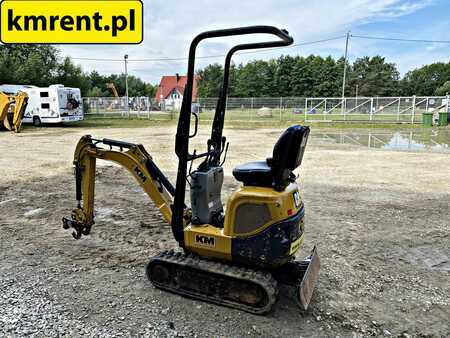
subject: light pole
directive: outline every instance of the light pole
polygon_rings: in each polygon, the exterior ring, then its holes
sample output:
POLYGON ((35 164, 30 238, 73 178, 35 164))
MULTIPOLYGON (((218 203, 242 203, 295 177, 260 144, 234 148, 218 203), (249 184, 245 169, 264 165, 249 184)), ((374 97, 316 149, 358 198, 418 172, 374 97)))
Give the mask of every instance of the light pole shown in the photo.
POLYGON ((345 93, 346 77, 347 67, 348 49, 350 34, 350 32, 347 32, 346 41, 345 51, 344 60, 343 80, 342 85, 342 104, 341 102, 342 109, 342 113, 344 113, 344 105, 345 93))
POLYGON ((129 105, 129 99, 128 82, 128 66, 127 68, 128 60, 128 55, 126 54, 124 55, 125 71, 125 78, 126 96, 126 105, 128 116, 128 117, 130 116, 129 105))

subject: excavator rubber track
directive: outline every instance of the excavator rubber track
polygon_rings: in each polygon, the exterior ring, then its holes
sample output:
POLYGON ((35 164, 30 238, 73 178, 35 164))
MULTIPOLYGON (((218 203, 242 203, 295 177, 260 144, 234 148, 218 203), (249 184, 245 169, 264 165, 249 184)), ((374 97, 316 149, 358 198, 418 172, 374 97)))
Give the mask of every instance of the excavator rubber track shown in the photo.
POLYGON ((155 287, 190 298, 197 299, 237 309, 255 314, 263 314, 269 312, 277 299, 278 293, 277 282, 269 272, 256 270, 203 259, 193 254, 186 254, 172 250, 163 252, 152 258, 147 266, 146 273, 148 278, 155 287))

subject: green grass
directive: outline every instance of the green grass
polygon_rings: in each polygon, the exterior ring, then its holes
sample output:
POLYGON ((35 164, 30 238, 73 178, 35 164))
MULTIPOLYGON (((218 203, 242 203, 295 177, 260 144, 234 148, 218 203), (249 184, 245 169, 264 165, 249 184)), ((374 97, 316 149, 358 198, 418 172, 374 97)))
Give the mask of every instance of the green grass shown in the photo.
MULTIPOLYGON (((83 121, 72 125, 73 127, 106 128, 139 128, 159 126, 176 126, 178 120, 154 120, 130 118, 115 118, 111 119, 89 117, 83 121)), ((316 122, 308 121, 306 125, 316 128, 347 129, 354 129, 358 128, 365 129, 371 129, 375 128, 386 129, 418 129, 422 128, 422 124, 403 124, 380 122, 375 121, 369 122, 352 121, 342 122, 337 121, 329 122, 316 122)), ((292 121, 266 120, 256 122, 244 121, 226 121, 225 128, 245 129, 266 128, 284 128, 296 123, 304 124, 303 120, 292 121)), ((206 126, 210 126, 212 121, 201 120, 199 125, 206 126)))
POLYGON ((157 126, 167 126, 176 125, 175 121, 150 120, 146 119, 126 118, 114 118, 110 119, 106 118, 97 118, 89 117, 82 121, 72 125, 78 127, 85 127, 112 128, 137 128, 157 126))

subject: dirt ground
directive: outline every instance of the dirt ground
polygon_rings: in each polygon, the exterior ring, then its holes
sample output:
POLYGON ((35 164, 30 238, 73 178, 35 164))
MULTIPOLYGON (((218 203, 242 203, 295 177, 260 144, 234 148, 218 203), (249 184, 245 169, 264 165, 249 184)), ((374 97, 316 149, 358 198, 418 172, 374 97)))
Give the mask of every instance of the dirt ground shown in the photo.
MULTIPOLYGON (((306 256, 313 245, 317 244, 322 263, 320 278, 309 310, 303 314, 289 297, 291 291, 284 288, 273 312, 265 316, 257 316, 165 293, 152 287, 144 275, 144 267, 150 256, 163 249, 176 247, 170 230, 141 189, 124 170, 111 164, 99 162, 96 192, 96 222, 91 235, 76 242, 61 226, 61 217, 68 216, 74 205, 74 182, 71 165, 75 144, 83 133, 144 144, 158 165, 173 179, 177 161, 173 150, 175 127, 88 129, 58 128, 27 129, 23 134, 0 133, 0 336, 7 336, 178 336, 219 337, 263 336, 302 337, 316 336, 345 337, 363 336, 449 337, 450 299, 450 240, 449 236, 450 216, 449 152, 436 153, 391 151, 353 146, 323 144, 312 136, 299 174, 306 208, 306 242, 299 256, 306 256)), ((236 164, 268 157, 281 130, 253 130, 233 129, 226 132, 231 144, 225 168, 224 196, 239 185, 230 174, 236 164)), ((199 150, 208 136, 205 130, 196 141, 199 150)))

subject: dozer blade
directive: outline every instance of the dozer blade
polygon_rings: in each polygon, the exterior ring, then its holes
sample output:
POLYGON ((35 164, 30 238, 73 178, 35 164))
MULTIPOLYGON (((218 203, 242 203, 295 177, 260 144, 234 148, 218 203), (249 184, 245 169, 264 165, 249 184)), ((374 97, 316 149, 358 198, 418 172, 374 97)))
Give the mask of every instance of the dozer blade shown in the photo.
POLYGON ((308 263, 306 270, 300 283, 296 288, 296 295, 298 304, 305 310, 307 309, 312 297, 314 288, 317 281, 319 275, 320 265, 320 261, 317 250, 315 246, 312 251, 310 256, 301 263, 308 263))

